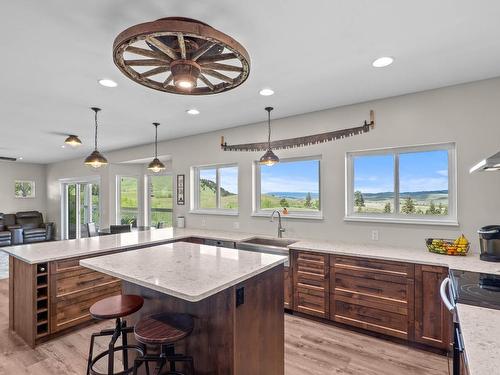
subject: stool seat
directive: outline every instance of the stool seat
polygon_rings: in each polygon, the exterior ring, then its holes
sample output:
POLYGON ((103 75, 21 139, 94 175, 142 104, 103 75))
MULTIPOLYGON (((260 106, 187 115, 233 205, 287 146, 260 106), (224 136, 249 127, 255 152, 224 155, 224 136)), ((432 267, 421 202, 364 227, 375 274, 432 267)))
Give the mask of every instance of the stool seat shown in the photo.
POLYGON ((144 299, 140 296, 136 295, 118 295, 105 298, 93 304, 90 308, 90 313, 93 318, 103 320, 124 317, 134 313, 141 309, 144 303, 144 299))
POLYGON ((184 338, 190 335, 194 326, 193 318, 189 314, 160 313, 141 319, 135 326, 134 331, 135 339, 143 344, 158 345, 164 345, 171 344, 184 338))

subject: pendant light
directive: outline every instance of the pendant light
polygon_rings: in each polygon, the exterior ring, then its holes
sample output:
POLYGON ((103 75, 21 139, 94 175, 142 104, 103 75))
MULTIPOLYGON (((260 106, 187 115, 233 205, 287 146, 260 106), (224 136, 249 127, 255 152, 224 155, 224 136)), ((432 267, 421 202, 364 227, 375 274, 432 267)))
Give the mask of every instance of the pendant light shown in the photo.
POLYGON ((157 133, 158 127, 160 124, 156 122, 152 124, 155 126, 155 155, 154 159, 150 162, 148 166, 148 170, 153 171, 151 172, 157 173, 166 169, 165 165, 158 159, 157 154, 157 133))
POLYGON ((279 163, 279 158, 274 153, 271 148, 271 131, 270 114, 273 109, 273 107, 266 107, 265 109, 268 113, 268 148, 264 155, 260 158, 259 162, 262 166, 263 165, 271 166, 277 163, 279 163))
POLYGON ((99 167, 107 165, 108 163, 107 159, 98 151, 98 142, 97 133, 98 129, 97 114, 101 109, 100 108, 92 107, 92 111, 94 111, 95 115, 95 148, 93 152, 85 159, 84 164, 87 165, 91 166, 94 168, 99 168, 99 167))
POLYGON ((82 143, 78 136, 74 135, 70 135, 65 139, 64 143, 69 145, 73 147, 77 147, 82 145, 82 143))

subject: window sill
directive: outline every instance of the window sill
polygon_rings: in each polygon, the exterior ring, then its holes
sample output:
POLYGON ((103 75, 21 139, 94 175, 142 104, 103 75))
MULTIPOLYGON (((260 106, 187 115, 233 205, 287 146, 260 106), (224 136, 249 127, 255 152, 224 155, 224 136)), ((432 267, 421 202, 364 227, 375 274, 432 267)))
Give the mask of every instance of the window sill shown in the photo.
POLYGON ((190 214, 205 215, 212 215, 231 216, 239 216, 239 212, 238 211, 220 210, 203 210, 198 209, 194 210, 190 210, 189 212, 190 214))
MULTIPOLYGON (((323 216, 322 213, 314 214, 306 214, 290 213, 286 215, 281 215, 282 219, 286 219, 315 220, 323 220, 323 216)), ((263 217, 270 218, 272 211, 268 212, 259 211, 257 212, 253 212, 251 216, 254 217, 263 217)))
POLYGON ((418 218, 405 218, 383 217, 354 216, 345 216, 343 221, 352 222, 364 222, 381 223, 404 224, 428 225, 445 226, 459 226, 459 222, 453 219, 443 220, 420 219, 418 218))

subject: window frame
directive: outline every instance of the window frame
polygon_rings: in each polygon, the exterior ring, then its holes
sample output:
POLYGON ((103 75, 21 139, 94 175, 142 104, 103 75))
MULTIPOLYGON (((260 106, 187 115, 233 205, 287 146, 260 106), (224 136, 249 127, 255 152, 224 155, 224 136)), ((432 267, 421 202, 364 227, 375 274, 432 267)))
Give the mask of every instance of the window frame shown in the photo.
POLYGON ((442 143, 397 147, 393 147, 369 150, 346 152, 345 159, 345 214, 344 221, 381 222, 394 223, 413 224, 458 226, 457 193, 457 159, 456 154, 457 150, 455 142, 442 143), (399 158, 400 154, 415 152, 437 151, 448 150, 448 216, 412 215, 401 214, 399 211, 399 193, 400 180, 399 177, 399 158), (394 155, 394 213, 359 213, 354 210, 354 165, 353 158, 360 156, 377 156, 380 155, 394 155))
POLYGON ((191 167, 190 176, 190 194, 193 199, 190 200, 190 213, 197 214, 227 215, 232 216, 239 216, 240 198, 240 169, 238 163, 225 163, 223 164, 214 164, 195 166, 191 167), (220 208, 220 183, 221 181, 220 170, 224 168, 237 168, 237 173, 238 189, 237 193, 238 197, 238 209, 230 209, 220 208), (210 169, 215 169, 216 173, 216 208, 200 208, 200 195, 199 193, 200 171, 210 169))
MULTIPOLYGON (((319 176, 318 180, 319 188, 319 210, 302 211, 298 212, 291 211, 286 215, 281 216, 284 219, 302 219, 323 220, 323 199, 324 195, 322 179, 323 171, 323 164, 322 155, 311 155, 313 156, 293 157, 280 159, 280 163, 295 162, 317 160, 319 163, 319 176)), ((261 199, 261 167, 258 161, 254 161, 252 171, 252 184, 253 188, 252 201, 252 216, 261 217, 269 217, 272 212, 272 209, 263 209, 260 207, 261 199)))

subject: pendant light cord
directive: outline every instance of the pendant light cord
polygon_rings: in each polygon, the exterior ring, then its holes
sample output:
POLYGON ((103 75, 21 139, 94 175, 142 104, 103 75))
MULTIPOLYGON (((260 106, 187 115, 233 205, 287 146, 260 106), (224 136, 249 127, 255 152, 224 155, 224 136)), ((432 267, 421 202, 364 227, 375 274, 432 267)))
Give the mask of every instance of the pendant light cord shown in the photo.
POLYGON ((98 140, 97 136, 98 137, 97 133, 98 129, 97 115, 98 111, 95 111, 95 150, 97 151, 98 140))
POLYGON ((270 142, 271 137, 271 133, 270 116, 270 111, 268 111, 268 147, 270 150, 271 146, 271 140, 270 142))
POLYGON ((157 132, 158 126, 159 125, 155 124, 155 158, 157 158, 157 132))
POLYGON ((155 158, 157 158, 157 136, 158 126, 161 124, 156 122, 152 124, 155 126, 155 158))
POLYGON ((265 109, 268 113, 268 150, 271 150, 271 123, 270 114, 273 109, 272 107, 266 107, 265 109))

